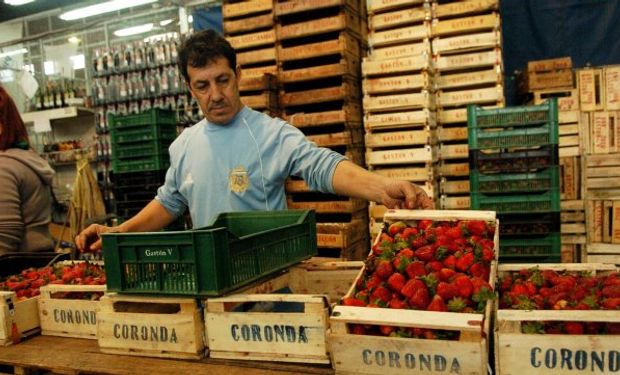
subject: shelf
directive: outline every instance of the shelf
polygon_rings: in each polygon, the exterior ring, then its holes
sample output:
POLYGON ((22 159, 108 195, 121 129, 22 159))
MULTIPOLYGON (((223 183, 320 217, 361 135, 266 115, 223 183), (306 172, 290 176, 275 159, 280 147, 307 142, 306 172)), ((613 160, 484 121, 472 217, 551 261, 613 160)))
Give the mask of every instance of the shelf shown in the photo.
POLYGON ((94 115, 93 111, 87 108, 74 106, 72 107, 65 107, 31 112, 23 113, 22 118, 25 123, 31 122, 34 123, 34 130, 39 133, 43 132, 50 131, 50 121, 60 119, 90 116, 94 115))

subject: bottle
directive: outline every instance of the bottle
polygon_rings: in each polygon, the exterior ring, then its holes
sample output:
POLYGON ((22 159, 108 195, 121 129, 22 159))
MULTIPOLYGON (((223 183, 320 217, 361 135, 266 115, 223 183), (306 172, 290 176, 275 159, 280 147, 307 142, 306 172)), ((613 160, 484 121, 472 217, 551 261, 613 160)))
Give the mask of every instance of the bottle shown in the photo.
POLYGON ((68 82, 66 87, 65 98, 66 105, 71 105, 74 103, 75 95, 74 82, 70 80, 68 82))
POLYGON ((125 47, 124 54, 123 67, 127 70, 131 69, 132 68, 133 60, 133 49, 131 44, 127 44, 125 47))
POLYGON ((168 94, 169 90, 169 82, 168 78, 167 69, 164 68, 162 74, 161 75, 161 79, 159 80, 160 84, 160 91, 162 95, 164 95, 168 94))
POLYGON ((144 60, 144 49, 143 42, 140 41, 134 48, 135 63, 135 67, 139 69, 143 68, 144 60))
POLYGON ((170 50, 171 62, 175 64, 177 63, 178 59, 178 53, 176 39, 176 32, 175 35, 170 44, 170 50))
POLYGON ((102 58, 102 69, 104 72, 108 72, 112 69, 110 69, 111 61, 110 61, 108 49, 104 49, 103 51, 102 58))
POLYGON ((44 105, 44 100, 42 87, 39 87, 39 88, 35 97, 36 102, 35 105, 35 109, 38 110, 42 110, 44 105))
POLYGON ((100 54, 99 49, 96 49, 94 52, 94 56, 93 56, 91 61, 92 67, 94 72, 100 72, 100 70, 102 67, 100 68, 100 54))

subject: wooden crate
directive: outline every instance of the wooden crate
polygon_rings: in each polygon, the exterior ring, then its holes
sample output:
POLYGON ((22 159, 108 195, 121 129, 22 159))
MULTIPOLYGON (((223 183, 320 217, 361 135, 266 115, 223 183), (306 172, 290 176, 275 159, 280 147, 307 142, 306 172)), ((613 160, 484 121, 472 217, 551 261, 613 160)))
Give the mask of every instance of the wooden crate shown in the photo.
POLYGON ((34 332, 38 332, 40 325, 38 310, 38 297, 19 300, 16 296, 16 292, 4 291, 0 291, 0 345, 5 346, 17 343, 23 338, 30 335, 34 332))
POLYGON ((377 60, 394 59, 412 56, 417 56, 421 54, 431 55, 431 45, 428 39, 423 39, 422 41, 410 43, 389 47, 372 48, 367 58, 369 60, 377 60))
POLYGON ((442 160, 463 159, 467 159, 469 157, 469 153, 468 144, 464 143, 465 144, 441 144, 439 148, 439 159, 442 160))
POLYGON ((589 139, 590 144, 588 148, 589 153, 596 154, 606 154, 620 151, 617 142, 617 138, 620 133, 620 129, 618 126, 618 120, 620 120, 619 112, 615 112, 597 111, 590 114, 589 139))
POLYGON ((341 77, 345 76, 350 77, 359 77, 359 58, 352 56, 345 56, 340 62, 331 64, 300 68, 298 69, 287 70, 281 69, 279 73, 279 80, 284 83, 301 82, 332 77, 341 77))
MULTIPOLYGON (((452 124, 467 123, 467 108, 461 108, 451 109, 437 108, 437 122, 440 124, 452 124)), ((489 103, 486 105, 481 106, 486 109, 499 108, 503 107, 503 95, 500 100, 499 100, 494 103, 489 103)))
POLYGON ((604 68, 605 98, 605 110, 610 111, 616 111, 620 110, 620 65, 616 65, 614 66, 607 66, 604 68))
POLYGON ((250 51, 237 53, 237 63, 243 66, 250 64, 264 63, 269 62, 275 62, 277 59, 277 50, 275 45, 260 49, 255 49, 250 51))
POLYGON ((323 147, 350 146, 361 146, 363 142, 363 136, 360 128, 356 130, 347 130, 342 132, 325 134, 315 135, 308 135, 306 138, 318 146, 323 147))
MULTIPOLYGON (((491 333, 491 316, 493 302, 488 300, 484 314, 444 313, 410 310, 399 310, 384 308, 376 308, 336 306, 330 318, 330 328, 328 335, 331 350, 332 364, 338 374, 421 374, 426 372, 453 371, 465 374, 486 374, 489 351, 487 339, 491 333), (459 341, 438 340, 360 335, 350 334, 348 324, 379 325, 451 330, 460 332, 459 341)), ((459 211, 389 210, 383 218, 387 223, 399 220, 417 220, 421 219, 442 220, 473 219, 495 221, 495 213, 486 211, 459 211)), ((491 266, 490 285, 495 284, 496 261, 491 266)), ((495 242, 497 254, 499 242, 497 233, 495 242)), ((354 283, 348 294, 354 293, 354 283)), ((363 269, 358 277, 362 275, 363 269)))
POLYGON ((340 8, 345 7, 355 12, 359 12, 359 1, 355 0, 295 0, 291 1, 277 2, 275 5, 276 15, 279 17, 318 9, 340 7, 340 8))
POLYGON ((247 78, 263 77, 265 75, 272 75, 277 76, 278 72, 277 66, 275 65, 268 65, 270 66, 265 66, 253 68, 247 68, 243 69, 243 76, 247 78))
POLYGON ((340 86, 323 88, 294 92, 283 92, 280 96, 280 101, 281 107, 285 108, 290 106, 312 104, 333 101, 339 101, 343 100, 347 102, 354 101, 360 96, 360 89, 356 80, 344 80, 340 86))
POLYGON ((471 87, 490 86, 503 85, 503 74, 500 65, 495 65, 488 69, 474 72, 451 74, 435 74, 435 87, 437 90, 441 90, 453 88, 462 88, 471 87))
POLYGON ((436 120, 435 112, 428 109, 423 109, 421 110, 403 112, 379 113, 367 114, 364 121, 364 125, 367 130, 388 129, 402 128, 421 127, 427 126, 434 127, 436 120))
POLYGON ((334 16, 325 17, 313 20, 286 25, 278 24, 276 28, 276 32, 279 40, 286 40, 327 33, 347 30, 356 35, 360 35, 362 24, 358 15, 350 11, 342 11, 334 16))
POLYGON ((243 93, 243 92, 254 91, 260 91, 277 90, 277 81, 276 77, 272 74, 265 74, 262 76, 242 77, 239 84, 239 91, 243 93))
POLYGON ((571 90, 574 86, 574 81, 572 69, 562 69, 564 70, 559 70, 547 72, 532 72, 528 71, 524 76, 523 86, 523 91, 528 91, 550 89, 566 89, 571 90))
POLYGON ((609 199, 620 198, 620 153, 596 155, 585 155, 585 196, 588 199, 609 199))
POLYGON ((309 113, 298 112, 288 115, 283 116, 284 119, 294 126, 300 128, 304 128, 322 126, 346 123, 354 123, 357 128, 362 121, 361 112, 361 107, 355 103, 346 103, 341 109, 328 111, 309 113))
POLYGON ((288 285, 294 292, 302 294, 319 295, 327 295, 328 299, 330 303, 335 303, 344 296, 347 292, 363 266, 363 262, 359 261, 335 261, 330 258, 325 258, 313 257, 289 269, 288 274, 288 285))
POLYGON ((353 220, 352 222, 346 223, 317 223, 317 246, 324 248, 334 248, 343 249, 348 248, 353 244, 365 238, 365 223, 361 220, 353 220))
POLYGON ((364 59, 361 65, 362 73, 365 77, 370 76, 380 76, 409 73, 430 70, 431 66, 431 61, 429 55, 422 54, 417 56, 411 56, 394 59, 378 60, 372 60, 364 59))
POLYGON ((433 109, 435 106, 434 99, 434 95, 426 91, 419 93, 413 93, 376 96, 364 95, 363 100, 363 108, 366 113, 371 112, 404 111, 416 109, 433 109))
POLYGON ((580 101, 580 107, 582 111, 594 111, 603 110, 605 105, 604 77, 602 69, 589 69, 583 69, 577 70, 578 86, 580 101))
POLYGON ((582 184, 581 183, 581 158, 576 156, 574 157, 566 157, 560 158, 560 196, 561 200, 576 200, 582 198, 581 191, 582 184))
POLYGON ((561 225, 561 240, 562 244, 571 245, 581 245, 586 244, 586 229, 585 200, 562 200, 560 205, 561 211, 560 215, 561 225))
POLYGON ((412 24, 421 23, 431 19, 431 10, 427 2, 421 6, 402 9, 385 13, 375 14, 369 14, 368 28, 373 31, 377 31, 389 28, 394 28, 407 26, 412 24))
POLYGON ((437 97, 437 107, 440 108, 463 106, 470 104, 488 104, 503 103, 504 100, 503 87, 498 85, 497 87, 468 90, 445 92, 440 90, 436 93, 437 97))
POLYGON ((423 164, 412 165, 404 167, 389 168, 380 168, 374 167, 370 169, 375 173, 391 178, 417 182, 427 182, 431 183, 434 179, 434 169, 432 163, 421 163, 423 164))
POLYGON ((402 149, 366 152, 366 164, 372 166, 404 164, 421 163, 430 163, 435 161, 435 152, 433 148, 429 146, 425 146, 423 147, 402 149))
POLYGON ((467 141, 468 137, 468 131, 466 126, 453 127, 449 127, 439 126, 437 129, 437 138, 439 142, 462 141, 467 141))
POLYGON ((495 49, 488 51, 454 55, 446 55, 448 56, 438 55, 434 55, 434 68, 440 72, 470 69, 475 68, 492 68, 501 70, 502 57, 500 49, 495 49))
POLYGON ((376 95, 377 94, 385 94, 397 92, 415 91, 428 90, 432 89, 431 83, 432 77, 426 72, 425 71, 415 74, 401 75, 389 77, 371 78, 367 78, 362 81, 362 87, 364 94, 376 95))
POLYGON ((367 202, 359 199, 351 199, 339 201, 323 201, 301 202, 292 201, 291 197, 287 197, 287 205, 289 209, 294 209, 309 210, 314 209, 316 213, 320 214, 343 213, 348 213, 350 214, 358 212, 366 208, 367 202))
POLYGON ((274 28, 269 30, 256 32, 235 36, 230 36, 226 38, 235 50, 241 50, 256 47, 268 45, 274 45, 276 42, 276 33, 274 28))
POLYGON ((396 29, 381 31, 372 31, 368 33, 368 45, 372 48, 384 47, 422 41, 431 37, 431 27, 429 22, 426 22, 420 25, 409 26, 396 29))
POLYGON ((433 17, 438 19, 482 13, 498 10, 499 8, 499 0, 473 0, 469 1, 462 1, 443 4, 433 3, 433 17))
POLYGON ((360 48, 358 40, 351 34, 346 32, 339 33, 337 38, 329 40, 292 46, 286 46, 278 45, 278 56, 280 61, 292 61, 318 57, 337 54, 343 55, 347 54, 355 56, 360 56, 360 48))
POLYGON ((459 36, 448 37, 444 38, 438 37, 433 38, 432 45, 434 54, 447 55, 454 53, 469 53, 482 50, 501 48, 501 35, 498 29, 493 31, 459 36))
MULTIPOLYGON (((594 311, 564 310, 520 310, 498 309, 496 318, 495 343, 496 374, 500 375, 523 374, 553 374, 577 371, 593 371, 597 373, 611 373, 607 361, 594 362, 592 354, 607 356, 617 345, 619 339, 618 335, 599 335, 525 334, 520 331, 523 322, 564 321, 593 322, 620 322, 620 315, 615 311, 598 310, 594 311)), ((563 271, 588 272, 592 274, 604 274, 617 271, 615 266, 603 264, 540 264, 539 268, 563 271)), ((538 266, 534 264, 506 264, 498 267, 499 277, 505 272, 538 266)))
POLYGON ((440 190, 441 194, 452 195, 466 194, 467 196, 470 192, 470 183, 469 179, 456 179, 458 180, 447 179, 446 177, 442 177, 440 181, 440 190))
POLYGON ((570 69, 572 68, 572 61, 570 57, 563 57, 559 58, 549 59, 544 60, 528 61, 527 72, 547 72, 559 70, 570 69))
POLYGON ((266 91, 262 93, 257 95, 242 95, 241 100, 245 105, 255 110, 273 109, 277 109, 278 105, 277 93, 272 91, 266 91))
POLYGON ((243 1, 234 3, 230 3, 226 2, 222 5, 222 14, 225 19, 228 18, 253 15, 253 14, 271 10, 273 6, 273 0, 251 0, 247 1, 243 1))
POLYGON ((204 356, 204 323, 201 316, 201 311, 194 298, 154 297, 149 297, 108 294, 100 299, 100 309, 97 316, 97 337, 100 349, 103 353, 170 358, 198 359, 204 356))
POLYGON ((558 98, 558 109, 560 114, 564 111, 579 111, 579 99, 578 90, 574 89, 567 90, 565 89, 547 89, 545 90, 534 90, 533 92, 534 100, 533 104, 537 105, 541 104, 549 98, 556 97, 558 98))
POLYGON ((620 244, 592 243, 588 243, 586 247, 586 262, 605 263, 611 264, 620 265, 620 244))
POLYGON ((268 13, 259 15, 253 15, 249 17, 231 20, 226 18, 223 22, 223 28, 226 36, 249 32, 262 29, 274 28, 275 23, 273 11, 268 13))
POLYGON ((440 176, 451 176, 455 177, 462 176, 469 176, 470 171, 468 162, 458 161, 456 162, 452 161, 448 161, 442 160, 439 164, 437 169, 440 176))
POLYGON ((38 302, 39 317, 41 328, 41 334, 45 335, 93 339, 97 339, 97 311, 99 304, 99 300, 83 299, 69 299, 62 297, 58 298, 57 293, 70 293, 74 292, 89 293, 98 293, 105 292, 106 288, 105 285, 64 285, 50 284, 40 288, 41 295, 38 302))
POLYGON ((400 8, 409 7, 422 5, 426 0, 368 0, 367 3, 367 10, 369 15, 388 11, 400 8))
POLYGON ((367 133, 365 136, 365 144, 368 149, 377 149, 389 147, 421 145, 430 145, 434 144, 435 138, 433 132, 428 127, 420 130, 409 130, 395 131, 376 133, 367 133))
POLYGON ((494 30, 499 30, 501 24, 499 14, 493 12, 493 13, 485 15, 467 17, 443 20, 435 18, 433 19, 432 28, 432 35, 437 36, 456 35, 494 30))
POLYGON ((440 198, 440 208, 447 210, 465 210, 471 207, 470 196, 456 196, 442 195, 440 198))

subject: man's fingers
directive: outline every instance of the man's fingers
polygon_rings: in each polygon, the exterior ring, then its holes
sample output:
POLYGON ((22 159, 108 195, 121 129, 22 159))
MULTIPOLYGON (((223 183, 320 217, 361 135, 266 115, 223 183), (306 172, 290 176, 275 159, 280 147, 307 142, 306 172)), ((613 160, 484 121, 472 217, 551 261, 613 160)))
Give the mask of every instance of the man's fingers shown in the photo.
POLYGON ((102 240, 100 237, 98 240, 91 245, 89 249, 94 252, 98 251, 102 249, 102 240))

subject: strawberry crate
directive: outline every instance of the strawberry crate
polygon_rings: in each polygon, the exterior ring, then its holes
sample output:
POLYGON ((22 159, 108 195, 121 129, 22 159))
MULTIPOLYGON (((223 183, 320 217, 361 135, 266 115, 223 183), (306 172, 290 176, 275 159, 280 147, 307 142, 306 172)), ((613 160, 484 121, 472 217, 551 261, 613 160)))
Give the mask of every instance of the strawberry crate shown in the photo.
POLYGON ((522 238, 511 238, 503 237, 500 247, 500 252, 499 257, 502 262, 515 262, 530 261, 534 259, 538 261, 547 263, 560 262, 561 254, 561 235, 558 231, 542 237, 522 238))
POLYGON ((111 130, 118 130, 132 127, 148 125, 154 126, 157 125, 169 125, 176 126, 177 122, 177 116, 176 111, 166 110, 158 108, 153 108, 137 114, 123 115, 108 114, 108 122, 110 125, 111 130))
POLYGON ((172 142, 170 141, 149 140, 151 141, 140 142, 124 145, 120 147, 116 147, 112 149, 112 159, 125 159, 143 157, 147 157, 154 155, 168 154, 168 148, 172 142))
POLYGON ((289 210, 285 211, 221 213, 211 226, 189 231, 146 233, 108 233, 103 236, 103 252, 106 268, 108 291, 133 294, 193 295, 217 296, 257 280, 267 275, 290 266, 316 254, 316 228, 314 211, 304 210, 289 210))
POLYGON ((167 153, 150 155, 144 157, 140 157, 128 159, 112 159, 112 168, 115 173, 130 173, 137 172, 156 171, 166 169, 170 166, 169 154, 167 153))
POLYGON ((468 140, 469 148, 473 150, 484 149, 513 148, 522 147, 520 148, 535 147, 546 145, 557 145, 559 140, 557 123, 548 123, 543 125, 535 127, 521 128, 506 130, 500 130, 494 129, 490 130, 486 130, 470 127, 468 127, 468 140))
POLYGON ((558 124, 557 98, 550 98, 546 103, 539 105, 521 106, 491 109, 484 109, 480 107, 472 105, 468 106, 467 114, 468 120, 468 126, 475 128, 496 128, 519 127, 537 125, 543 125, 549 123, 558 124))
POLYGON ((511 195, 504 195, 484 194, 472 191, 471 198, 471 205, 472 209, 481 210, 490 210, 502 213, 520 213, 537 212, 560 211, 560 193, 558 188, 554 188, 542 193, 523 194, 511 195))
POLYGON ((38 312, 38 304, 39 296, 25 299, 17 298, 16 293, 11 291, 0 291, 0 345, 5 346, 18 343, 21 339, 32 335, 39 332, 40 322, 38 312))
POLYGON ((508 237, 521 236, 531 237, 538 236, 538 237, 560 232, 560 227, 561 223, 560 216, 560 212, 550 212, 548 213, 541 213, 533 214, 529 213, 521 214, 504 214, 498 213, 498 218, 502 224, 500 234, 503 240, 508 237))
POLYGON ((493 173, 505 173, 532 172, 559 165, 558 145, 548 145, 536 149, 516 150, 504 151, 506 150, 496 150, 496 152, 489 152, 470 149, 469 154, 470 164, 472 169, 484 174, 493 173))
POLYGON ((157 125, 141 125, 129 129, 117 130, 112 129, 110 132, 113 147, 123 147, 118 144, 121 144, 150 141, 157 141, 170 142, 176 138, 177 134, 176 125, 167 125, 163 126, 157 125))
MULTIPOLYGON (((528 325, 530 329, 546 322, 564 322, 607 324, 620 326, 620 314, 615 310, 518 310, 499 306, 496 310, 495 348, 495 374, 502 375, 530 374, 535 375, 566 373, 588 373, 607 374, 616 373, 620 367, 620 359, 617 348, 620 336, 616 334, 585 333, 581 334, 543 333, 523 333, 528 325)), ((507 264, 498 266, 498 279, 509 273, 516 273, 523 269, 537 267, 541 270, 564 271, 574 274, 601 276, 619 272, 615 265, 594 263, 574 264, 507 264)))
POLYGON ((538 172, 526 173, 502 174, 490 174, 486 175, 474 170, 470 175, 471 188, 473 193, 493 194, 498 193, 502 194, 520 192, 539 192, 559 188, 559 167, 555 166, 538 172))
MULTIPOLYGON (((380 307, 336 306, 330 318, 330 329, 328 336, 331 350, 332 364, 338 374, 422 374, 432 372, 448 372, 468 374, 487 374, 489 355, 489 345, 488 338, 491 333, 491 317, 493 302, 487 299, 481 313, 464 313, 393 309, 380 307), (457 340, 443 340, 438 338, 400 337, 396 334, 391 336, 361 333, 355 330, 368 325, 373 326, 384 326, 394 330, 440 330, 457 336, 457 340)), ((385 213, 383 230, 376 238, 374 244, 379 244, 390 224, 402 221, 409 223, 425 220, 436 221, 481 220, 498 227, 494 212, 472 211, 390 210, 385 213)), ((345 298, 354 298, 357 286, 365 271, 364 267, 345 298)), ((489 281, 490 287, 494 286, 497 258, 491 261, 489 281)), ((494 235, 494 250, 497 257, 499 238, 499 232, 496 228, 494 235)))

